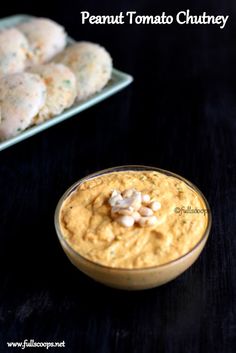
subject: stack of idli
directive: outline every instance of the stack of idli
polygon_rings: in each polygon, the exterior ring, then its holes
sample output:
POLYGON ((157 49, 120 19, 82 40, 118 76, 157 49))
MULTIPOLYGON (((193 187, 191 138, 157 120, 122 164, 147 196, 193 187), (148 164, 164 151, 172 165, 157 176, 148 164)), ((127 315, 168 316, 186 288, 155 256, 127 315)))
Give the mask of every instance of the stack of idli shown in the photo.
POLYGON ((0 31, 0 140, 4 140, 15 136, 31 126, 41 123, 61 113, 66 109, 72 106, 75 101, 83 101, 102 89, 107 83, 111 77, 112 69, 112 60, 108 52, 100 45, 88 42, 78 42, 66 47, 67 37, 64 28, 52 20, 43 18, 35 18, 20 24, 16 27, 0 31))

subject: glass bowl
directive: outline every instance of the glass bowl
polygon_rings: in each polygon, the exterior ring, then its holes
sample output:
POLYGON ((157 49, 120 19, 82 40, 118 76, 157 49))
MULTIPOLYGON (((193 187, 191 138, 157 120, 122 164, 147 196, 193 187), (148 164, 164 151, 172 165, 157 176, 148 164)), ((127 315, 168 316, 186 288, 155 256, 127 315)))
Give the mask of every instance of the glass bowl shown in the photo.
POLYGON ((181 274, 191 266, 196 260, 198 258, 204 247, 208 238, 212 222, 211 212, 207 200, 198 188, 186 179, 174 173, 154 167, 137 165, 127 165, 106 169, 89 175, 81 179, 72 185, 62 196, 57 205, 55 213, 55 227, 61 245, 65 253, 71 262, 81 271, 96 281, 101 283, 110 287, 127 290, 139 290, 151 288, 162 285, 172 280, 181 274), (168 176, 172 176, 184 182, 201 197, 208 211, 208 218, 205 232, 199 242, 188 252, 182 256, 174 260, 164 264, 150 267, 130 269, 109 267, 92 261, 82 256, 71 247, 65 239, 60 228, 60 224, 59 220, 61 207, 64 201, 70 194, 76 190, 79 185, 88 180, 106 174, 121 171, 156 171, 168 176))

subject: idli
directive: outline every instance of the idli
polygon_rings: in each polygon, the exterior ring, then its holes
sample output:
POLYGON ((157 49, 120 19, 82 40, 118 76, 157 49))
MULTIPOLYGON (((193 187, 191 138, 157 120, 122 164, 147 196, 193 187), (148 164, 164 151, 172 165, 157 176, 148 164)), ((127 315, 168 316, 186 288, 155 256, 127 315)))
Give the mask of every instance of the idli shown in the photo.
POLYGON ((24 71, 26 65, 26 61, 27 61, 30 55, 28 42, 25 36, 21 32, 14 28, 10 28, 2 31, 0 31, 0 77, 8 74, 12 74, 24 71))
POLYGON ((39 75, 24 72, 5 76, 0 79, 0 139, 7 139, 17 135, 31 125, 34 118, 39 112, 44 105, 46 100, 46 87, 39 75))
POLYGON ((41 65, 32 67, 29 71, 41 75, 39 76, 43 79, 47 89, 47 96, 46 101, 44 107, 40 111, 38 115, 35 120, 36 124, 40 123, 54 116, 60 114, 64 110, 72 105, 75 99, 76 95, 76 80, 75 76, 71 70, 67 67, 62 64, 57 64, 51 63, 49 64, 41 65))
POLYGON ((54 59, 55 62, 59 62, 67 66, 72 70, 76 77, 77 83, 77 96, 78 100, 83 100, 87 98, 95 93, 99 91, 106 85, 109 80, 111 76, 112 70, 112 60, 110 54, 102 47, 100 45, 89 42, 78 42, 68 47, 54 59))
POLYGON ((30 66, 43 63, 49 61, 54 56, 64 49, 66 45, 66 34, 63 27, 55 22, 49 19, 43 18, 35 18, 31 20, 23 23, 18 26, 18 28, 27 38, 32 51, 32 59, 29 63, 30 66))

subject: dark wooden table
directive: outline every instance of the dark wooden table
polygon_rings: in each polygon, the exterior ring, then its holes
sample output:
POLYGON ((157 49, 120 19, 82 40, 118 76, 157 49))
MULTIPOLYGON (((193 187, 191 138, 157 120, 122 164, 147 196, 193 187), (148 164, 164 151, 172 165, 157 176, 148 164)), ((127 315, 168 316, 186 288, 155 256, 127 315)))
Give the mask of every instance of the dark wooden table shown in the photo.
MULTIPOLYGON (((236 275, 236 185, 236 98, 236 38, 235 33, 236 7, 233 1, 199 1, 183 2, 176 7, 175 1, 146 1, 128 2, 123 0, 111 7, 106 0, 96 1, 89 0, 85 2, 71 0, 68 4, 51 1, 52 9, 42 4, 36 9, 34 3, 21 2, 14 6, 10 2, 0 16, 6 16, 15 13, 29 13, 41 16, 48 16, 62 23, 73 37, 102 43, 111 53, 116 67, 132 74, 135 80, 131 86, 115 96, 67 121, 0 153, 0 207, 1 221, 0 244, 0 352, 17 352, 16 348, 7 350, 7 341, 22 341, 29 338, 38 341, 65 341, 66 347, 52 351, 84 353, 140 352, 191 353, 235 353, 236 321, 235 317, 236 275), (213 228, 207 245, 196 264, 176 280, 162 287, 151 290, 138 292, 124 292, 106 288, 88 279, 70 264, 60 247, 54 228, 53 220, 54 210, 58 200, 66 188, 83 176, 100 169, 123 164, 143 164, 156 166, 176 172, 191 180, 203 191, 210 203, 213 214, 213 228), (102 26, 80 25, 79 11, 88 10, 95 14, 104 13, 110 14, 133 9, 142 14, 160 13, 162 10, 173 14, 186 7, 197 13, 207 11, 213 14, 231 15, 226 28, 222 30, 215 26, 158 26, 126 25, 102 26)), ((27 351, 44 352, 37 348, 27 351)))

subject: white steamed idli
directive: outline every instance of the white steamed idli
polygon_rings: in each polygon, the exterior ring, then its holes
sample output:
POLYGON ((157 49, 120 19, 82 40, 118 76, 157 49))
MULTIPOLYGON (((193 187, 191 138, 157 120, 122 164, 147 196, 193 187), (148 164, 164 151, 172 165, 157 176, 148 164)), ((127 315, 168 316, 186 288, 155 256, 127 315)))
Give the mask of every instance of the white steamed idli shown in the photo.
POLYGON ((0 139, 4 140, 17 135, 31 125, 33 119, 39 112, 45 103, 46 97, 46 87, 39 75, 24 72, 5 76, 0 79, 0 139))
POLYGON ((67 48, 54 59, 55 62, 59 62, 67 66, 72 70, 76 77, 77 83, 77 96, 78 100, 83 100, 87 98, 95 93, 99 91, 106 85, 109 80, 111 76, 112 70, 112 60, 108 52, 102 47, 100 45, 88 42, 79 42, 72 45, 67 48))
POLYGON ((32 51, 32 58, 28 65, 32 65, 41 64, 50 60, 54 56, 64 49, 66 45, 66 34, 63 27, 55 22, 49 19, 43 18, 36 18, 29 21, 23 23, 18 26, 18 28, 27 38, 32 51))
POLYGON ((29 71, 34 73, 39 74, 44 81, 47 88, 47 95, 46 102, 44 106, 40 111, 34 122, 37 124, 42 122, 52 117, 52 116, 60 114, 64 110, 72 105, 75 99, 76 95, 76 80, 75 76, 71 70, 67 67, 61 64, 50 63, 50 64, 41 65, 32 67, 29 71))
POLYGON ((30 54, 28 42, 25 36, 21 32, 14 28, 10 28, 2 31, 0 31, 0 77, 8 74, 12 74, 24 71, 28 58, 30 54))

